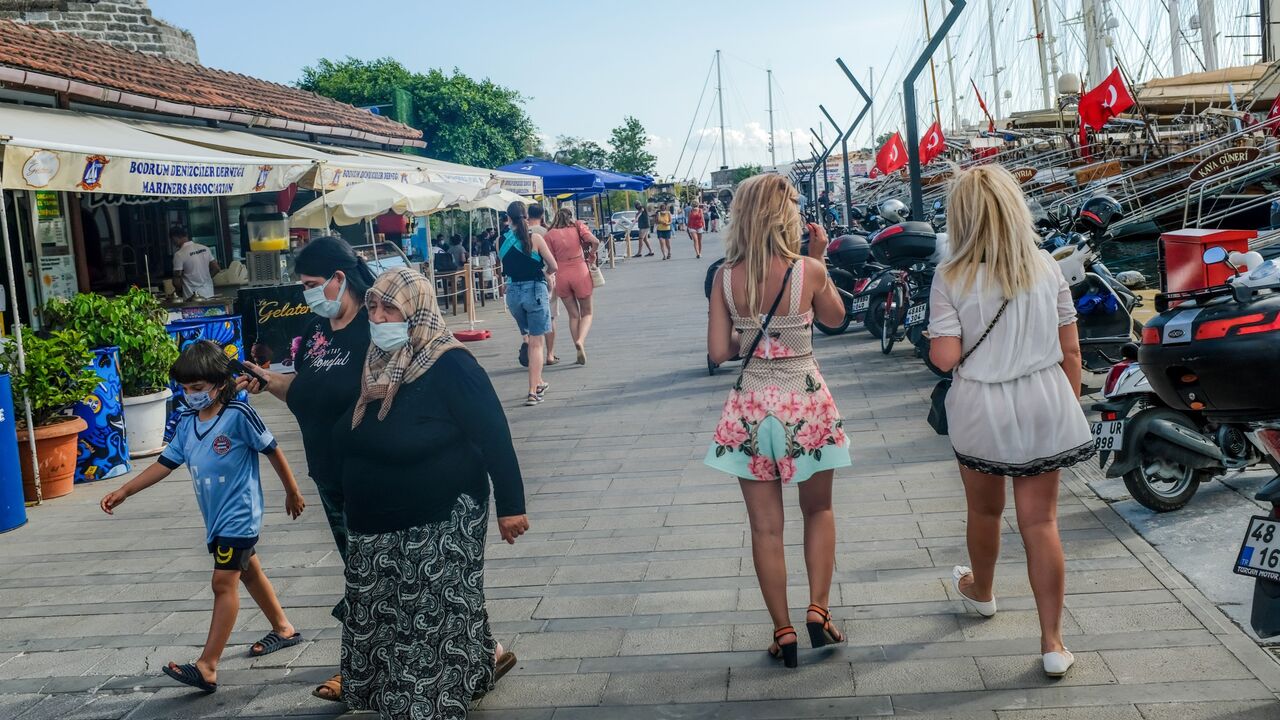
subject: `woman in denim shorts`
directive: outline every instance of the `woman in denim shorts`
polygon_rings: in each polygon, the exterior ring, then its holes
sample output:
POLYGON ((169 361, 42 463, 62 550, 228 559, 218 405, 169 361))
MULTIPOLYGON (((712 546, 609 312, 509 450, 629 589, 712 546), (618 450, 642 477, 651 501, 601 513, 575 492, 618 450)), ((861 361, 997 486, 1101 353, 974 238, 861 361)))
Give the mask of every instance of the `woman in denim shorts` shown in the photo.
POLYGON ((534 406, 542 401, 549 384, 542 380, 542 371, 545 359, 544 338, 551 330, 551 305, 548 283, 553 282, 557 267, 555 259, 542 236, 530 232, 527 220, 527 208, 522 200, 510 204, 507 212, 512 226, 504 235, 499 253, 507 282, 506 303, 522 334, 528 338, 528 352, 529 390, 525 405, 534 406))

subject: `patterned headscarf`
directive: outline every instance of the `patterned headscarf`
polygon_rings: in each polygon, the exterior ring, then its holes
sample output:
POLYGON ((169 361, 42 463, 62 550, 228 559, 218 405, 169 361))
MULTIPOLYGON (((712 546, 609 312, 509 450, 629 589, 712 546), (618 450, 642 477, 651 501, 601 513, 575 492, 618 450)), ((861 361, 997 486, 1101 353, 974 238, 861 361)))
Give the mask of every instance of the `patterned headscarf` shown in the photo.
POLYGON ((408 325, 409 342, 394 352, 386 352, 371 343, 366 359, 360 396, 355 407, 352 424, 353 429, 362 421, 367 404, 378 399, 383 401, 377 417, 384 420, 400 387, 421 377, 444 352, 455 349, 469 350, 448 331, 445 321, 439 310, 431 281, 420 273, 404 268, 385 271, 379 276, 367 294, 395 307, 402 313, 408 325))

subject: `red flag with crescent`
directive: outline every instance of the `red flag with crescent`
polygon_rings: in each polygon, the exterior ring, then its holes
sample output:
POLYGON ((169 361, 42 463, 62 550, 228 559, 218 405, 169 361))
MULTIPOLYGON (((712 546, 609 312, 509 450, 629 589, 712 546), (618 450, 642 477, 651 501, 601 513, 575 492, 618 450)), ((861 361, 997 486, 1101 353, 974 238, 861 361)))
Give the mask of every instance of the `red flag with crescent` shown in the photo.
POLYGON ((1126 84, 1118 67, 1100 84, 1081 96, 1078 107, 1080 117, 1083 123, 1095 130, 1101 130, 1108 120, 1126 111, 1136 103, 1126 84))
POLYGON ((908 154, 900 133, 896 132, 893 135, 877 153, 876 166, 882 174, 888 175, 901 169, 908 164, 908 154))
POLYGON ((927 165, 942 154, 945 150, 945 136, 939 122, 935 121, 921 139, 919 147, 919 153, 921 165, 927 165))
POLYGON ((1266 124, 1270 127, 1272 134, 1276 135, 1280 135, 1280 95, 1278 95, 1272 105, 1266 120, 1266 124))

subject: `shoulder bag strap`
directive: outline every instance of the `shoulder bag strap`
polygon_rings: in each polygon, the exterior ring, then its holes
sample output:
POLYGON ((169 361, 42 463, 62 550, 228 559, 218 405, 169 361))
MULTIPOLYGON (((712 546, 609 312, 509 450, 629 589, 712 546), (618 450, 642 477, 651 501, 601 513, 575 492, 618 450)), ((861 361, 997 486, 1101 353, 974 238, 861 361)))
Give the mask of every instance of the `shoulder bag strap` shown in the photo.
POLYGON ((744 372, 753 356, 756 349, 766 333, 768 327, 776 312, 781 300, 786 292, 790 278, 794 269, 794 264, 788 267, 783 279, 782 285, 767 315, 762 322, 760 331, 748 350, 743 356, 741 368, 741 372, 744 372))
POLYGON ((965 362, 978 348, 987 338, 990 333, 1002 317, 1009 303, 1009 299, 1006 299, 997 313, 975 345, 964 353, 957 364, 957 367, 965 362))

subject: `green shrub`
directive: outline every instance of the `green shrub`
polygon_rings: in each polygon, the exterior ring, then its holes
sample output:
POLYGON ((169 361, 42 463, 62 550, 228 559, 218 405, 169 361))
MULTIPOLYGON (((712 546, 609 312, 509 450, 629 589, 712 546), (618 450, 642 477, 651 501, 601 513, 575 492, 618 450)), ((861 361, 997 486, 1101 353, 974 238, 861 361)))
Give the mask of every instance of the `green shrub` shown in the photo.
POLYGON ((178 357, 179 351, 176 343, 166 332, 167 312, 149 293, 135 287, 123 295, 111 298, 92 293, 80 293, 69 299, 53 299, 44 308, 43 317, 52 329, 69 329, 84 333, 91 348, 119 346, 122 385, 124 396, 135 397, 156 392, 167 386, 169 369, 178 357))
MULTIPOLYGON (((89 368, 94 356, 85 335, 71 329, 39 334, 26 327, 22 327, 22 336, 25 353, 25 372, 19 370, 17 343, 12 340, 7 341, 0 352, 0 361, 11 375, 15 408, 21 408, 24 391, 32 405, 33 420, 37 427, 46 425, 67 411, 74 404, 92 393, 99 381, 98 375, 89 368)), ((25 418, 19 409, 19 422, 25 422, 25 418)))

